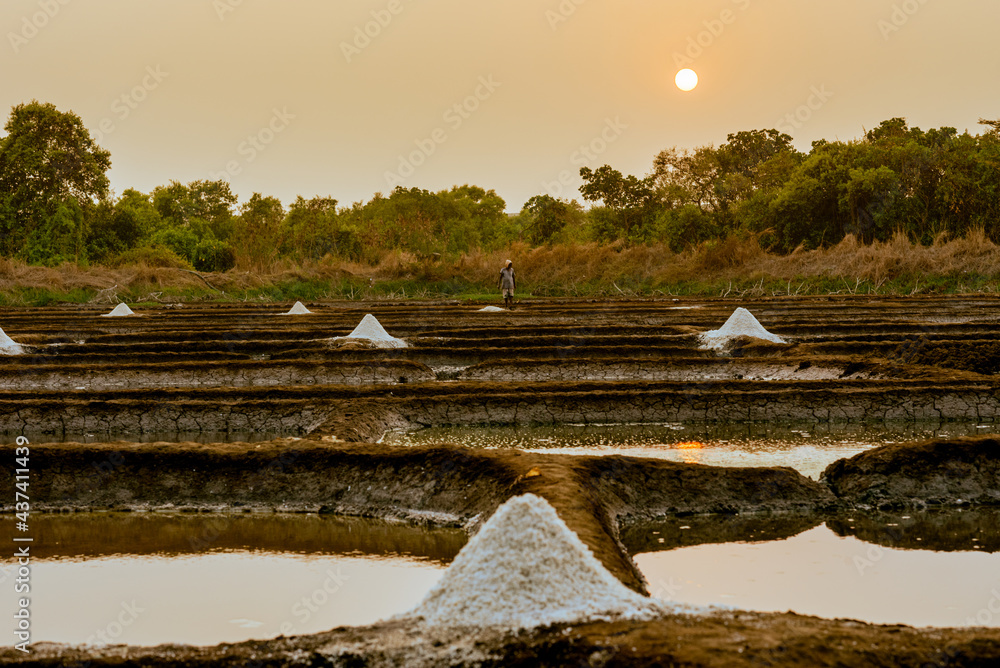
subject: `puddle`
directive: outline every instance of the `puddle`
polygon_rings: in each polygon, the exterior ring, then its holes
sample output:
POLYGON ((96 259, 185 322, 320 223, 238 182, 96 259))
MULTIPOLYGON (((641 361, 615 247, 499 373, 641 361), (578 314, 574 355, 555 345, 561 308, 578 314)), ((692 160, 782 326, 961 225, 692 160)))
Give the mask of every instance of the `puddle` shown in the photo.
MULTIPOLYGON (((635 562, 650 583, 650 591, 659 598, 696 605, 718 605, 763 612, 792 612, 829 618, 848 618, 872 623, 946 627, 969 626, 1000 626, 1000 597, 1000 554, 975 549, 971 540, 951 551, 897 548, 840 535, 823 523, 786 539, 763 542, 731 542, 683 547, 667 551, 634 554, 635 562)), ((680 521, 678 528, 690 526, 680 521)))
POLYGON ((447 442, 482 448, 515 448, 554 454, 590 455, 624 455, 719 466, 755 467, 788 466, 815 480, 831 462, 881 445, 939 437, 972 436, 987 433, 997 427, 973 422, 947 422, 930 421, 893 424, 863 425, 855 423, 830 423, 630 424, 518 426, 435 427, 407 433, 388 433, 382 442, 395 445, 413 445, 447 442))
MULTIPOLYGON (((170 643, 205 645, 319 632, 343 625, 365 625, 405 611, 416 605, 437 581, 467 538, 458 530, 433 530, 365 520, 301 515, 181 515, 96 513, 92 514, 33 516, 31 579, 32 642, 151 645, 170 643)), ((16 566, 9 558, 0 563, 0 581, 13 579, 16 566)), ((13 596, 0 600, 0 615, 14 615, 16 603, 13 596)))

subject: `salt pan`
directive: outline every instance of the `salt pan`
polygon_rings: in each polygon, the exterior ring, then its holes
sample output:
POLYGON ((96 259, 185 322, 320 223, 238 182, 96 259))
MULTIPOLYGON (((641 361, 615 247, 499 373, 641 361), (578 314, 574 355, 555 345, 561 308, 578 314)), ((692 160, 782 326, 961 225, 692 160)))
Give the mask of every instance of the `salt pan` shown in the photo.
POLYGON ((722 328, 704 333, 699 336, 702 343, 701 348, 706 349, 722 349, 732 340, 741 336, 747 336, 766 340, 778 343, 785 343, 784 339, 767 331, 759 322, 751 312, 741 307, 735 310, 722 328))
POLYGON ((12 339, 0 328, 0 354, 9 355, 18 355, 24 353, 23 347, 12 339))
POLYGON ((345 337, 335 337, 334 340, 353 339, 364 339, 370 341, 375 347, 382 348, 403 348, 407 347, 406 341, 393 337, 387 333, 375 316, 370 314, 366 314, 360 323, 350 334, 345 337))
POLYGON ((630 590, 609 572, 544 499, 532 494, 525 494, 505 502, 461 551, 441 579, 418 606, 405 616, 422 617, 425 623, 434 626, 493 626, 518 629, 563 622, 613 618, 642 619, 654 617, 667 611, 667 606, 630 590))
POLYGON ((103 314, 102 317, 112 317, 131 316, 135 314, 124 302, 118 304, 111 312, 107 314, 103 314))
POLYGON ((297 301, 290 310, 282 315, 299 315, 310 314, 313 312, 310 311, 303 305, 301 301, 297 301))

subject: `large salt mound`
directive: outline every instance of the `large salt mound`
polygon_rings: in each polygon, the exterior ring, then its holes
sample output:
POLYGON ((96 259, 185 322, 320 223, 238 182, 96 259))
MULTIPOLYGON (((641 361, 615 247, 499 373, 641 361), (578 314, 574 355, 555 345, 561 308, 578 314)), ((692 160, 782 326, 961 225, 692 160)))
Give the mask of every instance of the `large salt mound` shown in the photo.
POLYGON ((297 301, 290 310, 282 315, 299 315, 310 314, 313 312, 310 311, 303 305, 301 301, 297 301))
POLYGON ((335 337, 334 340, 355 339, 364 339, 369 341, 378 348, 403 348, 407 347, 406 341, 390 336, 376 318, 370 314, 366 314, 360 323, 350 334, 345 337, 335 337))
POLYGON ((13 340, 0 328, 0 354, 9 355, 16 355, 23 354, 24 351, 22 346, 13 340))
POLYGON ((785 343, 784 339, 767 331, 759 322, 751 312, 741 307, 735 310, 722 328, 704 333, 699 336, 702 343, 702 348, 721 350, 733 339, 743 336, 747 336, 766 340, 778 343, 785 343))
POLYGON ((525 494, 504 503, 461 551, 441 579, 424 599, 407 617, 422 617, 427 624, 437 626, 494 626, 518 629, 563 622, 616 617, 632 619, 653 617, 666 611, 666 607, 627 588, 606 569, 574 532, 570 530, 549 504, 537 495, 525 494))
POLYGON ((113 317, 130 316, 135 314, 124 302, 118 304, 110 313, 106 314, 102 314, 102 317, 113 317))

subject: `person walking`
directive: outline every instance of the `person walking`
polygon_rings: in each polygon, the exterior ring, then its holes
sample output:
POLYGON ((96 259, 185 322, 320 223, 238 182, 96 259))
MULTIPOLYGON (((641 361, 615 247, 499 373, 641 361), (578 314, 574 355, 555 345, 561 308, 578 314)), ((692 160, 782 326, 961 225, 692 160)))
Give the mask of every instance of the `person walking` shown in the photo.
POLYGON ((508 259, 505 266, 500 272, 498 283, 498 288, 501 290, 505 305, 508 310, 513 310, 514 291, 516 286, 515 274, 512 261, 508 259))

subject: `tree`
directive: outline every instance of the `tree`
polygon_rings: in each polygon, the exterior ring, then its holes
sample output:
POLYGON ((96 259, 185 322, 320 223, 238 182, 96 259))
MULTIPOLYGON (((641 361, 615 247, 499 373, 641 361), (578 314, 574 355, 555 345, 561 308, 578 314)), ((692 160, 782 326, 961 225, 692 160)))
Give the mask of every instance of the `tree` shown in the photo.
POLYGON ((273 197, 265 197, 258 193, 254 193, 249 201, 241 207, 240 215, 235 223, 234 246, 236 258, 236 264, 242 268, 261 273, 268 270, 277 258, 281 240, 280 236, 285 213, 281 201, 273 197))
POLYGON ((292 204, 284 221, 282 237, 287 251, 299 259, 319 259, 329 254, 343 259, 360 260, 362 255, 362 245, 356 228, 338 217, 337 200, 325 197, 317 197, 307 200, 300 196, 292 204))
POLYGON ((108 196, 109 183, 106 173, 111 164, 110 153, 94 142, 79 116, 72 112, 60 112, 53 104, 33 102, 14 106, 5 128, 7 134, 0 141, 0 253, 46 262, 68 259, 67 248, 73 248, 73 256, 78 258, 82 246, 84 217, 78 214, 83 206, 96 203, 108 196))
POLYGON ((742 131, 728 135, 727 142, 719 146, 717 153, 720 170, 725 173, 740 174, 753 181, 758 167, 780 153, 797 153, 791 143, 792 137, 775 129, 763 130, 742 131))
POLYGON ((107 262, 119 254, 137 246, 143 235, 142 224, 138 212, 127 206, 113 205, 109 202, 103 202, 90 207, 86 214, 88 224, 87 257, 98 262, 107 262))
POLYGON ((212 181, 198 180, 185 185, 173 180, 169 185, 157 187, 152 193, 153 205, 163 220, 171 227, 192 227, 200 238, 204 237, 205 230, 210 230, 214 238, 227 241, 233 232, 233 208, 237 202, 237 198, 231 191, 229 184, 223 180, 212 181))
POLYGON ((669 208, 680 207, 686 204, 694 204, 703 210, 714 210, 716 206, 716 183, 719 173, 719 164, 717 152, 710 146, 697 148, 693 151, 679 150, 675 147, 663 150, 653 160, 653 180, 662 202, 669 208))
POLYGON ((603 201, 611 216, 595 221, 598 234, 608 240, 619 238, 635 241, 643 240, 656 216, 658 207, 658 200, 654 186, 654 175, 639 179, 632 175, 626 177, 609 166, 605 165, 594 171, 587 167, 581 168, 580 174, 585 183, 580 188, 581 194, 586 201, 603 201))
POLYGON ((163 226, 162 218, 152 203, 152 196, 140 192, 134 189, 130 188, 124 191, 114 206, 116 213, 120 211, 126 211, 135 217, 141 238, 147 238, 163 226))
POLYGON ((526 220, 526 226, 524 230, 532 244, 542 244, 551 243, 558 234, 568 226, 582 223, 583 213, 577 201, 569 202, 544 194, 534 196, 527 201, 522 209, 522 215, 526 220))

